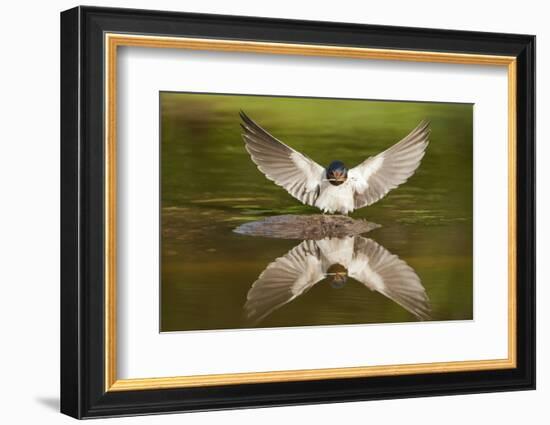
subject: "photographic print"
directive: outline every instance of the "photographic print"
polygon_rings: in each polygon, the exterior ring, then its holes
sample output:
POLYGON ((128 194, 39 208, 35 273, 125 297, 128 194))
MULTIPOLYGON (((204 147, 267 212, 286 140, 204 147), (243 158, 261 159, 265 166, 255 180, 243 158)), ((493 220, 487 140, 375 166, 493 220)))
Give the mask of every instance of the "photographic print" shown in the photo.
POLYGON ((466 320, 473 320, 473 104, 161 92, 160 96, 161 250, 160 332, 466 320))

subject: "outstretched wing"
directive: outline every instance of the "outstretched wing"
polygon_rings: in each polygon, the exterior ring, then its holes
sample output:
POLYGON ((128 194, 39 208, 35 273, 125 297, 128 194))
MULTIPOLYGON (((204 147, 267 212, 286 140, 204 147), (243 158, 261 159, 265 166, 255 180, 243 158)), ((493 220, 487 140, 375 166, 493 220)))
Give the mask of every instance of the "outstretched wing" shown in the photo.
POLYGON ((253 161, 266 177, 285 189, 293 196, 305 204, 313 206, 318 195, 318 191, 324 174, 324 168, 314 161, 283 143, 274 137, 248 117, 242 110, 240 116, 243 122, 241 125, 244 131, 243 136, 245 146, 253 161))
POLYGON ((419 319, 426 320, 430 318, 430 303, 425 290, 420 281, 419 277, 411 267, 397 256, 391 253, 372 240, 357 236, 354 259, 348 266, 348 272, 349 276, 362 283, 370 289, 378 292, 400 305, 419 319))
POLYGON ((278 258, 267 266, 249 290, 244 308, 247 319, 254 323, 259 322, 275 310, 288 303, 308 290, 325 277, 319 257, 319 251, 314 241, 307 240, 295 247, 282 257, 278 258))
POLYGON ((400 141, 377 155, 369 158, 349 171, 348 175, 354 187, 354 201, 356 209, 375 203, 383 197, 390 191, 406 181, 413 175, 425 153, 429 140, 430 129, 429 122, 423 120, 416 128, 400 141))

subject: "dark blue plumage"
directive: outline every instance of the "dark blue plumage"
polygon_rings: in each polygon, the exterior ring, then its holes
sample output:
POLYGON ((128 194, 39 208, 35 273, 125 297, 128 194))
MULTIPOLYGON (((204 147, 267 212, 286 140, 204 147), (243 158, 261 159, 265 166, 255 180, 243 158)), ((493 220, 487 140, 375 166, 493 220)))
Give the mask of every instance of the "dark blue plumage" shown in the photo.
POLYGON ((327 167, 326 172, 326 178, 331 184, 336 186, 340 185, 346 181, 348 171, 343 162, 338 160, 330 162, 332 163, 327 167))

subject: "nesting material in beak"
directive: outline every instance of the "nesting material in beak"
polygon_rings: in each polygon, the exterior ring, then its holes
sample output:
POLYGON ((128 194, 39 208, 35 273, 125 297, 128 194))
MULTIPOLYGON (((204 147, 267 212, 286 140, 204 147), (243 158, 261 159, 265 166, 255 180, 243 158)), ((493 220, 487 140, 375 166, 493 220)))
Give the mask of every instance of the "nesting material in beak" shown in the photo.
POLYGON ((345 171, 333 170, 328 176, 328 180, 331 184, 335 185, 339 185, 345 182, 347 178, 346 172, 345 171))
POLYGON ((342 182, 346 180, 346 178, 345 173, 338 171, 334 171, 333 174, 334 180, 340 182, 342 182))
POLYGON ((327 276, 331 276, 332 280, 330 284, 332 288, 339 289, 343 287, 346 283, 348 278, 347 269, 343 266, 339 264, 332 264, 327 271, 327 276))

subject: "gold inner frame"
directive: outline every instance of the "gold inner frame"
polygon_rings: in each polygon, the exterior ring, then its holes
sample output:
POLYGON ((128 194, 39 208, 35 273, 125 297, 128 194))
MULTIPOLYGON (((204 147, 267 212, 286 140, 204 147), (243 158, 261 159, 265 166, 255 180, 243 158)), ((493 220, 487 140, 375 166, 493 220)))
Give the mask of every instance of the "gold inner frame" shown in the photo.
POLYGON ((503 56, 347 47, 224 40, 151 36, 105 33, 105 47, 105 232, 105 391, 122 391, 241 384, 397 375, 507 369, 516 367, 516 168, 516 58, 512 56, 503 56), (508 357, 503 359, 443 362, 354 367, 332 368, 244 373, 122 379, 117 379, 116 324, 116 164, 117 48, 120 46, 242 52, 273 54, 317 56, 400 61, 505 66, 508 73, 508 357))

